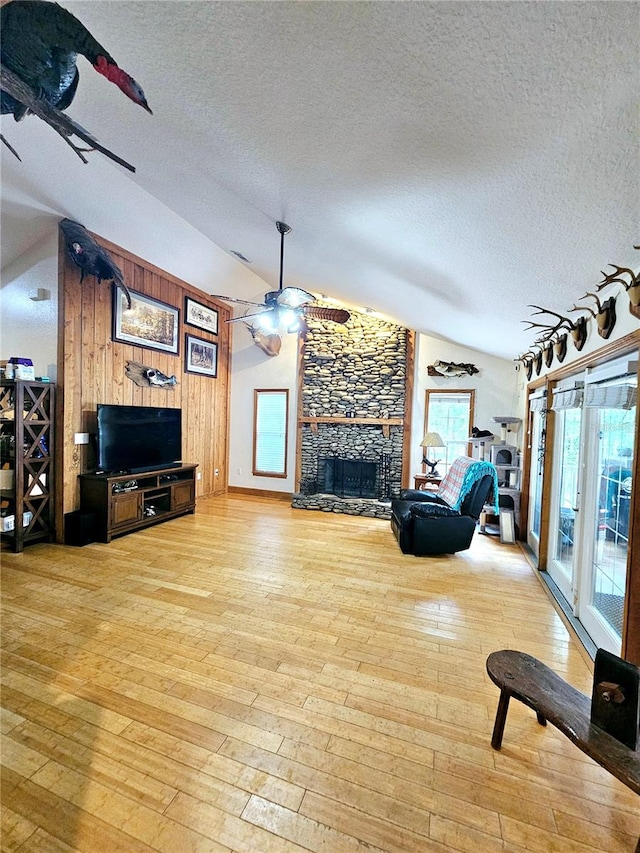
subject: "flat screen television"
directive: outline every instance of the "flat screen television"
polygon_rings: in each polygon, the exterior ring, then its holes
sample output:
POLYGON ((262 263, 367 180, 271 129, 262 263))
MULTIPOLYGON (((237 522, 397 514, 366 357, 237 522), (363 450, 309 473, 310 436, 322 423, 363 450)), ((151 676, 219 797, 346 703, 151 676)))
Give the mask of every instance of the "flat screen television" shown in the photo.
POLYGON ((181 424, 182 414, 180 408, 97 404, 97 434, 98 470, 108 472, 137 473, 179 465, 182 454, 181 424))

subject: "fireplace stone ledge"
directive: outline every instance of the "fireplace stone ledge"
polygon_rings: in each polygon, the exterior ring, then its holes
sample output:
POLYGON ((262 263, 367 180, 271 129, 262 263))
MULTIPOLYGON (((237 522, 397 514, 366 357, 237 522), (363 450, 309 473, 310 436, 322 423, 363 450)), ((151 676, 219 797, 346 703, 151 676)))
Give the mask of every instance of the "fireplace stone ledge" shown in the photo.
POLYGON ((391 518, 391 503, 374 499, 352 498, 342 498, 331 494, 319 493, 312 495, 306 495, 296 492, 292 497, 292 508, 329 512, 340 514, 356 515, 387 520, 391 518))

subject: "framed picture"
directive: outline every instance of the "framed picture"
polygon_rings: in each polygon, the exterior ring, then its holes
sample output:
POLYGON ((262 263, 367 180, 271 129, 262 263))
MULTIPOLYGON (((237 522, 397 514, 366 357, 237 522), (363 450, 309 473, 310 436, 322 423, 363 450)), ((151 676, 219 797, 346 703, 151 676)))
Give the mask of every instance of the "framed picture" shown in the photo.
POLYGON ((217 343, 201 339, 193 336, 187 333, 185 337, 185 372, 215 377, 217 376, 217 353, 218 347, 217 343))
POLYGON ((179 309, 137 292, 131 291, 131 308, 127 308, 127 302, 120 288, 113 285, 113 321, 112 340, 175 354, 179 351, 179 309))
POLYGON ((501 508, 499 514, 499 519, 500 539, 501 543, 515 544, 516 540, 515 529, 514 512, 510 510, 506 510, 501 508))
POLYGON ((187 296, 185 299, 185 314, 184 319, 187 324, 194 326, 214 334, 218 334, 218 312, 214 309, 202 304, 187 296))

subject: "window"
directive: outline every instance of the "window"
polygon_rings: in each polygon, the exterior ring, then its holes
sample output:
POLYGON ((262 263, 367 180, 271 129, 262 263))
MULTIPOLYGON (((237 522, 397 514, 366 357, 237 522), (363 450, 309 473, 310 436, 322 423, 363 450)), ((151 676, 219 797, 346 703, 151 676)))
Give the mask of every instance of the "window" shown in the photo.
POLYGON ((277 477, 287 477, 288 409, 288 390, 259 390, 255 389, 254 394, 254 427, 253 450, 253 475, 277 477))
POLYGON ((438 432, 446 444, 443 449, 434 448, 432 453, 441 455, 443 462, 439 469, 443 475, 447 472, 451 463, 456 457, 468 455, 468 441, 473 427, 474 407, 474 391, 438 391, 426 390, 425 419, 425 432, 438 432))

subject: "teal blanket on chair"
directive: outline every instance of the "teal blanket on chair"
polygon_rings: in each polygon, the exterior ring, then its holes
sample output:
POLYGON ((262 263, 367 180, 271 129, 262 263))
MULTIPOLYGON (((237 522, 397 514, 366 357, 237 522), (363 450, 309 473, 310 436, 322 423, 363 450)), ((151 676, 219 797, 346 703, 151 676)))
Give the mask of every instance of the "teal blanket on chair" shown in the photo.
POLYGON ((498 485, 497 472, 495 466, 489 462, 476 460, 466 457, 458 457, 452 464, 447 474, 443 480, 438 490, 437 495, 444 500, 454 509, 459 510, 463 501, 475 483, 486 475, 491 475, 493 481, 492 486, 486 502, 491 503, 495 513, 498 513, 498 485))

